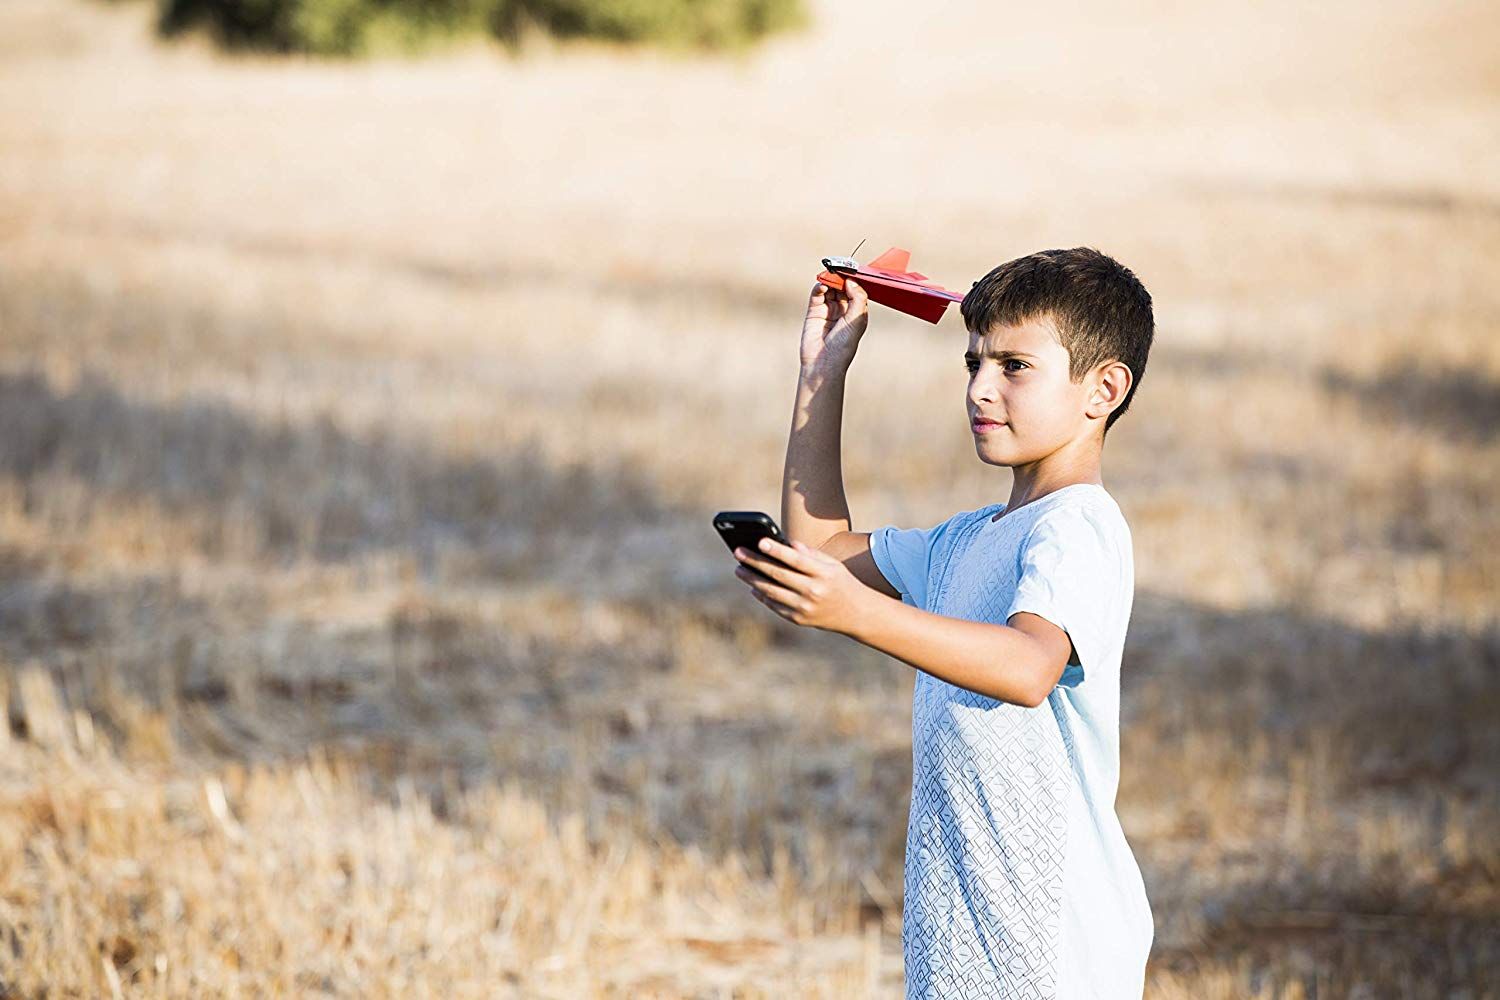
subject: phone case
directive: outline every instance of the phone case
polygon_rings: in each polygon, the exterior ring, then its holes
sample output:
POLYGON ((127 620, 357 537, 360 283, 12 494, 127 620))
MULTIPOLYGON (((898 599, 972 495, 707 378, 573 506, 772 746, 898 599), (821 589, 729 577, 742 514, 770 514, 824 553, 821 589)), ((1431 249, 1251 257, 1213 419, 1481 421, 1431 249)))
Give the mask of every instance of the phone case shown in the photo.
POLYGON ((758 511, 721 511, 714 516, 713 524, 731 552, 736 548, 742 546, 753 552, 759 552, 758 545, 761 538, 770 536, 783 545, 791 545, 769 514, 758 511))

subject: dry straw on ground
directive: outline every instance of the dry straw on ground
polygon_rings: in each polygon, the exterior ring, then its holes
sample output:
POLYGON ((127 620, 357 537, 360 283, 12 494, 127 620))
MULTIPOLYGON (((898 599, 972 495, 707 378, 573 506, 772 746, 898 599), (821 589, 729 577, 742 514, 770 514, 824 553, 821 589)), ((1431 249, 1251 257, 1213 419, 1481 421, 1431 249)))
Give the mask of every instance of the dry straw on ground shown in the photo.
MULTIPOLYGON (((1093 243, 1134 266, 1158 299, 1159 341, 1131 412, 1112 431, 1104 472, 1134 531, 1139 589, 1125 661, 1122 813, 1158 918, 1150 997, 1497 996, 1500 863, 1497 480, 1500 469, 1500 80, 1491 57, 1500 21, 1480 5, 1065 9, 957 5, 915 25, 883 5, 859 19, 825 5, 815 30, 740 61, 628 58, 583 49, 352 65, 218 56, 199 44, 153 45, 144 6, 15 0, 0 7, 0 690, 0 991, 22 996, 899 996, 901 859, 910 764, 910 670, 834 637, 786 627, 745 596, 708 518, 721 507, 775 509, 795 371, 796 321, 821 253, 903 243, 925 271, 955 285, 1029 249, 1093 243), (906 115, 872 119, 875 96, 906 115)), ((851 376, 844 453, 855 527, 922 523, 1007 496, 1008 477, 977 462, 963 417, 962 329, 878 313, 851 376)))

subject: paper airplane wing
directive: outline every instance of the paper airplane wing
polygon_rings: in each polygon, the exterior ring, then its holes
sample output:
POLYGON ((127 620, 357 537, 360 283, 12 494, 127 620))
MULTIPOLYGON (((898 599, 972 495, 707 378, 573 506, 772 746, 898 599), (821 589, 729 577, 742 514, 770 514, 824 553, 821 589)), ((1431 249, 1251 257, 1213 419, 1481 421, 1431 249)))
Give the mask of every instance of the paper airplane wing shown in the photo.
POLYGON ((925 275, 909 270, 909 253, 903 249, 891 248, 879 257, 862 267, 860 271, 867 274, 871 272, 880 273, 892 278, 920 282, 925 282, 929 280, 925 275))
MULTIPOLYGON (((963 296, 931 283, 924 275, 906 270, 909 263, 909 252, 899 248, 891 248, 852 275, 865 289, 870 300, 932 323, 938 322, 949 303, 961 301, 963 296)), ((832 288, 843 289, 845 275, 825 270, 819 274, 818 280, 832 288)))
POLYGON ((901 273, 908 272, 910 256, 909 252, 903 249, 893 247, 889 249, 867 265, 867 268, 891 271, 901 273))
POLYGON ((938 323, 952 300, 944 296, 932 294, 930 290, 914 285, 902 285, 872 280, 859 276, 870 300, 932 323, 938 323))

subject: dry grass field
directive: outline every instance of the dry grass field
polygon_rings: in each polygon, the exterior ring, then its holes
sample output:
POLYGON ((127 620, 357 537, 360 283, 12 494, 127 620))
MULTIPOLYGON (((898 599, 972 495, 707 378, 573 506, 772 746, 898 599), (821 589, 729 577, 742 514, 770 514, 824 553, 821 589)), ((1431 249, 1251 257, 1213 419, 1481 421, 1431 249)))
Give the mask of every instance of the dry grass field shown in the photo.
MULTIPOLYGON (((1129 413, 1111 433, 1103 475, 1134 530, 1138 589, 1124 667, 1121 816, 1142 865, 1157 921, 1150 998, 1499 997, 1500 975, 1500 12, 1493 4, 1037 5, 818 5, 815 29, 726 61, 539 45, 517 61, 474 46, 424 60, 356 64, 218 55, 199 40, 159 45, 142 4, 6 0, 0 13, 0 996, 899 997, 900 890, 910 765, 910 668, 836 636, 788 626, 750 599, 708 520, 720 508, 777 510, 801 312, 821 254, 907 245, 920 269, 955 288, 1035 248, 1094 244, 1135 268, 1157 300, 1157 345, 1129 413)), ((843 469, 856 528, 922 524, 1008 496, 1009 474, 977 461, 963 411, 963 326, 955 311, 934 327, 879 309, 850 377, 843 469)))

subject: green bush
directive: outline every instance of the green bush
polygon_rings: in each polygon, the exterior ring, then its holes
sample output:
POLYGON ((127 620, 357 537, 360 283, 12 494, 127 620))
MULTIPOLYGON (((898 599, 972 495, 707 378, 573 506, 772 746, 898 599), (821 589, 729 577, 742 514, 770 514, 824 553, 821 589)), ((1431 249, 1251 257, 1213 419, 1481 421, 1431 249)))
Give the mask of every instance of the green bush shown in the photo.
POLYGON ((226 47, 353 56, 384 51, 414 52, 465 34, 487 32, 514 49, 531 28, 562 38, 592 37, 624 43, 648 43, 676 49, 741 49, 767 34, 802 26, 807 19, 800 0, 160 0, 158 27, 165 35, 204 26, 226 47))

